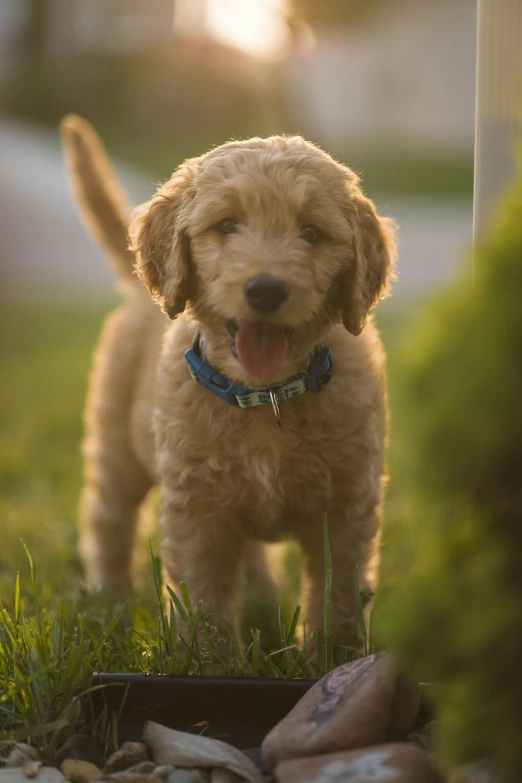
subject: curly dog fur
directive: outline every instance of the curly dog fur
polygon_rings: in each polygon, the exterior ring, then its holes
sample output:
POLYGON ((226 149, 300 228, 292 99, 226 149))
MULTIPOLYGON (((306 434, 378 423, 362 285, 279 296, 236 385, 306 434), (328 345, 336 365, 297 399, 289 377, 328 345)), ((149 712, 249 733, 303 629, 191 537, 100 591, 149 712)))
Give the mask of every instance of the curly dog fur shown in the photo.
POLYGON ((138 512, 151 486, 160 485, 162 557, 171 586, 185 580, 193 600, 203 600, 204 609, 237 629, 243 580, 251 571, 263 572, 263 543, 296 539, 303 549, 305 621, 309 629, 322 623, 324 576, 322 528, 327 513, 333 563, 332 621, 339 645, 353 642, 355 622, 354 571, 357 564, 363 581, 370 579, 370 562, 375 561, 383 490, 383 456, 386 434, 385 355, 369 311, 387 291, 396 255, 394 223, 377 215, 373 203, 362 194, 356 174, 301 137, 276 137, 228 143, 182 164, 150 200, 135 210, 129 224, 132 253, 126 247, 127 218, 122 199, 95 133, 85 121, 71 115, 62 122, 62 138, 72 182, 89 228, 109 253, 128 300, 108 317, 96 352, 86 408, 85 478, 80 517, 80 546, 90 584, 124 594, 131 590, 131 564, 138 512), (184 355, 198 329, 201 334, 206 361, 227 378, 253 388, 276 384, 308 368, 313 349, 322 342, 331 348, 334 364, 332 380, 319 394, 307 393, 282 403, 283 428, 277 428, 270 405, 245 410, 229 406, 190 378, 184 355), (288 349, 277 371, 263 378, 250 374, 231 351, 231 337, 225 324, 260 320, 288 330, 288 349), (264 317, 252 309, 244 294, 244 283, 259 274, 285 281, 289 296, 277 311, 264 317), (230 235, 218 230, 221 220, 236 220, 230 235), (316 227, 311 239, 302 234, 304 224, 316 227), (132 274, 133 259, 144 286, 132 274))

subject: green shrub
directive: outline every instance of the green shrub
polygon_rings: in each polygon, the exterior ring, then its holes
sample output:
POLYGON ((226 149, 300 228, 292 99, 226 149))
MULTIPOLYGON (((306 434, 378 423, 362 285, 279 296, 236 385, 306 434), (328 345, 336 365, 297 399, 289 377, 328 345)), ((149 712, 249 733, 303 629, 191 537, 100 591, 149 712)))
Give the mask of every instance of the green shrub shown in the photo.
POLYGON ((386 644, 398 648, 418 669, 420 676, 434 683, 440 714, 440 748, 449 759, 460 761, 491 755, 506 782, 522 775, 522 546, 522 181, 503 202, 490 232, 475 250, 473 280, 470 269, 453 289, 435 298, 411 326, 399 365, 395 367, 393 438, 392 453, 400 468, 401 485, 394 490, 394 517, 402 509, 403 517, 385 533, 385 572, 387 540, 392 561, 401 565, 400 580, 390 579, 376 610, 376 633, 386 644))

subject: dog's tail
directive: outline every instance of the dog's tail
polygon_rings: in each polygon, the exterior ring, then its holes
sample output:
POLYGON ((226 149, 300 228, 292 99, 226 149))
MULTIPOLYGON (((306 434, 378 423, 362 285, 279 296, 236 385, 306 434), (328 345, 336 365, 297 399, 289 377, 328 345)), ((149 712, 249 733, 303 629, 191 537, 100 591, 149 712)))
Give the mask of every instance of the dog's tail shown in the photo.
POLYGON ((129 209, 112 167, 109 162, 102 143, 93 127, 87 121, 76 115, 70 114, 63 118, 60 127, 62 146, 68 176, 82 219, 88 230, 97 242, 107 253, 112 263, 113 268, 120 282, 139 282, 133 273, 134 255, 128 246, 129 209))

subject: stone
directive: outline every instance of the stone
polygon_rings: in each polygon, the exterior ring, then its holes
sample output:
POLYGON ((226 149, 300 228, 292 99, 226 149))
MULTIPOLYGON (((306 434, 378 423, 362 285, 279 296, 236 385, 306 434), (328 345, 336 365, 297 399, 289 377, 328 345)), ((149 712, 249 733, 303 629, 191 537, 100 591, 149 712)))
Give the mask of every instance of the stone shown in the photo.
POLYGON ((10 751, 5 762, 5 767, 11 768, 12 767, 22 767, 26 761, 35 761, 39 760, 39 754, 36 748, 25 743, 17 743, 10 751))
POLYGON ((188 769, 183 769, 179 768, 181 769, 177 769, 170 774, 167 779, 167 783, 199 783, 198 776, 188 769))
POLYGON ((267 770, 263 762, 262 756, 262 752, 260 747, 247 749, 242 751, 257 767, 261 772, 262 774, 266 774, 267 770))
POLYGON ((211 777, 211 771, 209 768, 201 767, 193 767, 189 770, 194 773, 198 779, 199 783, 210 783, 211 777))
POLYGON ((275 776, 277 783, 370 783, 376 781, 395 783, 445 783, 445 778, 426 753, 419 748, 407 743, 395 743, 375 746, 363 749, 283 761, 276 767, 275 776))
POLYGON ((194 768, 206 768, 210 769, 225 768, 249 783, 263 783, 261 774, 255 764, 238 749, 219 740, 199 735, 173 730, 149 720, 145 725, 143 733, 143 739, 149 750, 152 758, 157 764, 172 764, 176 769, 175 775, 179 768, 190 770, 195 774, 194 768))
MULTIPOLYGON (((54 767, 46 767, 42 766, 39 770, 36 779, 37 783, 66 783, 66 779, 62 772, 54 767)), ((27 783, 28 779, 25 775, 22 767, 13 767, 11 768, 0 768, 0 783, 27 783)))
MULTIPOLYGON (((175 767, 171 765, 161 765, 155 767, 154 772, 154 776, 159 778, 163 781, 166 781, 169 776, 175 769, 175 767)), ((149 762, 152 763, 154 762, 149 762)))
POLYGON ((394 740, 405 740, 413 727, 418 713, 420 699, 415 697, 415 686, 408 683, 400 673, 392 658, 386 654, 374 654, 334 669, 313 686, 290 712, 267 736, 262 745, 262 760, 270 772, 283 760, 361 748, 394 740))
MULTIPOLYGON (((139 774, 153 775, 157 777, 163 777, 158 772, 159 768, 151 761, 143 761, 131 767, 126 770, 128 773, 139 774)), ((164 769, 168 769, 167 776, 174 768, 169 766, 164 769)), ((113 777, 117 779, 120 773, 114 773, 113 777)))
POLYGON ((65 759, 61 765, 61 769, 66 778, 72 783, 87 783, 100 777, 102 774, 101 770, 95 765, 89 762, 77 759, 65 759))
POLYGON ((38 760, 26 760, 23 765, 22 769, 26 778, 35 778, 37 775, 42 765, 42 761, 38 760))
POLYGON ((403 671, 397 669, 397 683, 388 726, 388 730, 386 739, 391 742, 401 741, 406 740, 414 725, 420 710, 421 700, 421 694, 419 685, 410 678, 406 676, 403 671))
POLYGON ((239 776, 235 773, 226 768, 220 767, 213 769, 211 773, 211 783, 243 783, 243 778, 239 776))
POLYGON ((52 762, 58 766, 66 759, 78 759, 84 761, 90 762, 98 767, 102 767, 102 755, 92 737, 83 733, 79 733, 70 736, 56 753, 52 762))
POLYGON ((102 775, 99 779, 99 781, 106 781, 109 783, 162 783, 161 779, 154 774, 146 774, 130 772, 129 770, 124 770, 112 775, 102 775))
POLYGON ((420 747, 428 752, 433 752, 435 744, 436 721, 433 721, 416 730, 408 735, 408 741, 420 747))
POLYGON ((116 751, 110 756, 105 765, 103 770, 105 774, 110 774, 124 770, 137 765, 141 762, 150 761, 149 753, 145 744, 138 742, 126 742, 116 751))

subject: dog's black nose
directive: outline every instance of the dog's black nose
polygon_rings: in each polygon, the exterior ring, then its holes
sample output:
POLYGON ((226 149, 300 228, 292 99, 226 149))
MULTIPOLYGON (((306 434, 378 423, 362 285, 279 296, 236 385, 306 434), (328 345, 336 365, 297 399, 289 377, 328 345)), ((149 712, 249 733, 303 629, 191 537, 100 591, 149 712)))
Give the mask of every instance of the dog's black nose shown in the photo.
POLYGON ((274 312, 281 306, 288 296, 288 287, 285 281, 269 276, 257 276, 247 280, 244 286, 245 295, 249 304, 256 310, 261 313, 266 314, 274 312))

